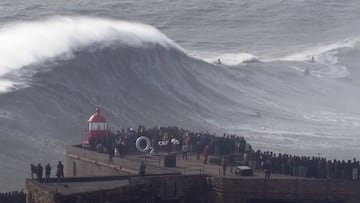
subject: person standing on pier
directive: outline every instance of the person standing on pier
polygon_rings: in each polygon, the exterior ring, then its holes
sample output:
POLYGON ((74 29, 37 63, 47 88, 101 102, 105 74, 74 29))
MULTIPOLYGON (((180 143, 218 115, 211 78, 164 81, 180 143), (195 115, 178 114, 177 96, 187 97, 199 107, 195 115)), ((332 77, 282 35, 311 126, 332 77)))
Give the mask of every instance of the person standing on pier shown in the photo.
POLYGON ((61 162, 60 160, 57 166, 57 171, 56 175, 58 179, 58 182, 60 182, 60 179, 64 178, 64 174, 63 169, 64 168, 62 163, 61 162))
POLYGON ((50 176, 51 172, 51 167, 49 163, 45 166, 45 169, 46 181, 49 181, 50 176))
POLYGON ((204 164, 208 164, 208 159, 209 151, 208 150, 209 146, 207 145, 206 145, 203 151, 204 160, 204 164))
POLYGON ((196 141, 195 149, 196 147, 195 151, 196 149, 196 156, 197 160, 201 160, 200 159, 201 148, 200 141, 196 141))
POLYGON ((224 158, 221 160, 221 164, 223 172, 223 176, 225 176, 226 175, 227 163, 226 159, 224 158))
POLYGON ((115 149, 110 147, 108 150, 109 158, 109 162, 112 163, 113 163, 113 158, 115 155, 115 149))
POLYGON ((33 174, 37 175, 37 166, 33 164, 32 163, 30 169, 31 167, 31 177, 33 180, 33 177, 34 179, 33 174))
POLYGON ((181 151, 182 149, 182 158, 183 160, 187 160, 187 154, 189 150, 188 144, 185 142, 185 144, 183 144, 181 151))
POLYGON ((144 160, 142 160, 140 165, 139 174, 140 175, 142 176, 145 175, 146 166, 144 160))
POLYGON ((234 154, 230 154, 228 158, 228 164, 230 168, 230 173, 233 173, 233 168, 235 164, 235 158, 234 154))
POLYGON ((39 181, 41 182, 42 181, 43 169, 43 168, 40 163, 39 163, 37 167, 37 176, 39 181))
POLYGON ((271 168, 271 162, 269 158, 264 164, 265 179, 269 179, 270 178, 271 168))

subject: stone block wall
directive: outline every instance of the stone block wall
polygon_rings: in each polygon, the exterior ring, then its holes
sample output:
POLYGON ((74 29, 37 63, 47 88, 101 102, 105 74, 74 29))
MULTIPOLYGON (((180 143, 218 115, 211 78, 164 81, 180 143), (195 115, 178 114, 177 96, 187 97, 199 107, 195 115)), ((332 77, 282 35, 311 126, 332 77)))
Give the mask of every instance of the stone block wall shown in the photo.
POLYGON ((181 200, 187 202, 207 202, 207 195, 209 192, 209 187, 206 181, 206 175, 169 175, 167 176, 157 176, 151 177, 153 176, 143 177, 135 177, 131 180, 135 181, 141 180, 150 182, 155 199, 163 201, 179 201, 181 200))
MULTIPOLYGON (((58 190, 54 191, 54 188, 46 184, 42 184, 35 180, 29 179, 26 181, 26 185, 28 192, 28 196, 27 203, 93 203, 116 202, 132 202, 143 203, 172 202, 203 202, 208 202, 207 200, 208 188, 205 181, 206 176, 202 175, 166 175, 164 176, 127 176, 130 180, 129 184, 120 186, 115 185, 109 189, 84 190, 78 190, 82 192, 66 192, 65 195, 56 191, 62 191, 58 190)), ((63 183, 70 182, 102 181, 108 181, 110 177, 96 177, 92 178, 68 178, 63 180, 63 183)), ((117 177, 113 177, 110 179, 116 179, 117 177)), ((112 184, 110 180, 108 184, 112 184)))
POLYGON ((116 202, 129 202, 148 203, 151 198, 152 193, 151 189, 148 184, 142 183, 144 184, 130 185, 124 186, 108 190, 101 190, 99 187, 99 190, 80 193, 68 195, 57 195, 55 198, 57 203, 93 203, 116 202))
POLYGON ((225 202, 250 203, 256 199, 270 200, 273 199, 293 201, 301 201, 305 202, 309 201, 316 202, 322 202, 326 201, 331 202, 335 202, 358 203, 360 199, 360 182, 333 180, 307 179, 265 179, 231 179, 220 177, 212 177, 212 195, 215 202, 225 202))
POLYGON ((55 203, 53 198, 55 194, 55 193, 51 191, 44 188, 40 183, 35 180, 30 179, 26 179, 26 188, 27 192, 26 201, 28 203, 55 203))

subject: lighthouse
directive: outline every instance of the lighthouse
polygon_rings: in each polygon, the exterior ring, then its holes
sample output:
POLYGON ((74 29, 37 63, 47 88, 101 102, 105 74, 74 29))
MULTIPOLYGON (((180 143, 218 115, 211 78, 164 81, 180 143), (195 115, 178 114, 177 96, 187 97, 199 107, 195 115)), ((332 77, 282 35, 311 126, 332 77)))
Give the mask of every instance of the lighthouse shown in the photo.
POLYGON ((95 147, 97 143, 102 143, 106 142, 107 135, 109 134, 107 122, 106 118, 100 114, 100 108, 96 108, 96 112, 88 119, 88 128, 83 137, 82 145, 85 147, 95 147))

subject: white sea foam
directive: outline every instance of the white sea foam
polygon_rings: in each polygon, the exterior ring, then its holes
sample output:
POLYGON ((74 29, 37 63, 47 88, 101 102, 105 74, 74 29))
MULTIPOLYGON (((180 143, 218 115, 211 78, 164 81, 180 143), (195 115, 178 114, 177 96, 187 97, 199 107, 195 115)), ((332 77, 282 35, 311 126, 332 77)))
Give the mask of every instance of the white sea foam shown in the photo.
POLYGON ((304 64, 308 66, 304 67, 302 67, 291 65, 288 67, 290 68, 303 73, 306 71, 306 68, 309 68, 309 74, 312 76, 318 77, 337 78, 341 78, 349 76, 350 74, 346 67, 347 66, 340 65, 336 65, 318 64, 304 64))
MULTIPOLYGON (((86 17, 71 17, 57 16, 45 20, 28 22, 16 22, 0 27, 0 54, 1 58, 0 63, 0 76, 28 65, 41 62, 49 59, 70 53, 78 48, 90 45, 94 43, 109 44, 115 40, 131 46, 141 46, 147 43, 156 43, 166 47, 174 47, 182 49, 155 28, 151 26, 138 23, 127 22, 109 19, 86 17)), ((3 89, 2 84, 0 84, 1 89, 3 89)))
POLYGON ((204 60, 209 63, 213 63, 218 64, 218 59, 220 59, 221 63, 221 64, 231 66, 233 66, 248 62, 257 61, 259 61, 257 57, 249 53, 240 52, 238 53, 222 53, 208 52, 188 51, 187 53, 196 58, 198 58, 204 60))
POLYGON ((0 80, 0 93, 2 93, 7 92, 12 86, 13 88, 14 83, 8 80, 0 80))
POLYGON ((287 56, 281 57, 274 60, 291 61, 310 61, 313 56, 314 60, 319 63, 334 64, 338 62, 336 55, 337 54, 336 50, 343 48, 351 48, 353 47, 360 42, 360 38, 356 37, 357 38, 351 38, 345 39, 341 41, 329 44, 322 45, 312 46, 297 53, 291 54, 287 56))
POLYGON ((290 68, 295 70, 298 71, 303 72, 307 69, 306 68, 302 68, 297 66, 290 65, 292 66, 289 66, 290 68))
POLYGON ((353 38, 348 38, 338 42, 322 45, 312 46, 297 53, 292 54, 282 57, 278 58, 274 58, 263 60, 267 62, 276 61, 293 61, 306 62, 308 66, 316 67, 312 71, 311 69, 312 75, 319 77, 324 77, 337 78, 346 77, 350 75, 350 74, 345 66, 338 64, 338 58, 337 56, 339 49, 346 48, 351 48, 360 43, 360 37, 355 37, 353 38))
POLYGON ((351 115, 342 113, 338 113, 322 111, 320 112, 306 113, 303 115, 305 119, 316 122, 333 123, 337 123, 342 125, 343 126, 348 126, 359 127, 360 125, 360 117, 355 115, 351 115))
MULTIPOLYGON (((316 48, 311 51, 307 51, 297 54, 282 58, 279 60, 290 61, 304 61, 308 67, 301 68, 304 70, 307 68, 311 67, 311 75, 319 77, 340 78, 349 76, 350 74, 346 67, 346 66, 338 64, 338 56, 337 58, 338 51, 335 47, 339 48, 343 48, 346 46, 341 46, 337 44, 339 46, 334 45, 320 48, 316 48), (311 53, 316 54, 318 55, 311 55, 311 53), (321 53, 317 53, 316 51, 317 50, 321 53), (335 49, 329 49, 333 47, 335 49)), ((295 69, 295 66, 291 66, 291 68, 295 69)), ((347 44, 347 47, 350 47, 350 44, 347 44)), ((355 41, 352 42, 355 43, 355 41)))

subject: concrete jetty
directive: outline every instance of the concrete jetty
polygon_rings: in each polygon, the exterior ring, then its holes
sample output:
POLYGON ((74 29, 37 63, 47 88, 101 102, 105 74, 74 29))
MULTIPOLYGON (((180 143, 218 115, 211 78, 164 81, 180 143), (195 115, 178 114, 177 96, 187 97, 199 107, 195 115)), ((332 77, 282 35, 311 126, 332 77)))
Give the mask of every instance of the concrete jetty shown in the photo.
POLYGON ((51 203, 60 202, 168 202, 202 202, 215 203, 219 202, 256 203, 332 203, 358 203, 360 198, 360 183, 346 180, 333 180, 305 178, 272 174, 270 179, 265 179, 263 171, 254 171, 254 176, 238 176, 228 171, 224 177, 220 164, 204 164, 194 156, 189 155, 187 160, 182 160, 179 154, 176 160, 176 167, 164 167, 164 158, 163 154, 147 155, 128 155, 122 158, 116 156, 109 162, 109 156, 78 146, 68 146, 66 150, 65 178, 59 184, 54 178, 47 182, 40 182, 30 179, 26 179, 26 187, 28 192, 27 203, 47 202, 51 203), (141 177, 138 173, 141 160, 146 160, 146 175, 141 177))

